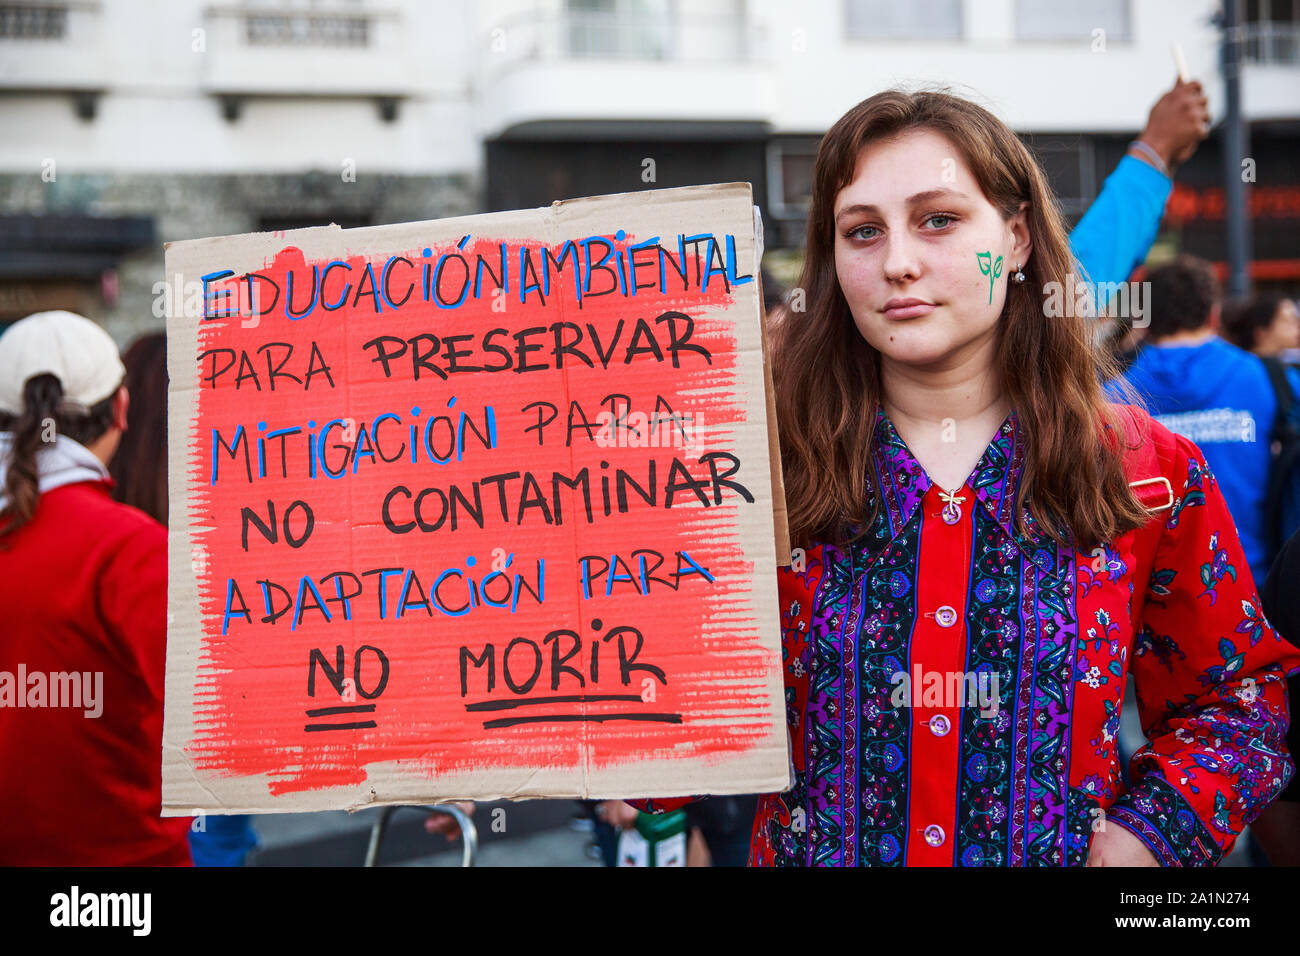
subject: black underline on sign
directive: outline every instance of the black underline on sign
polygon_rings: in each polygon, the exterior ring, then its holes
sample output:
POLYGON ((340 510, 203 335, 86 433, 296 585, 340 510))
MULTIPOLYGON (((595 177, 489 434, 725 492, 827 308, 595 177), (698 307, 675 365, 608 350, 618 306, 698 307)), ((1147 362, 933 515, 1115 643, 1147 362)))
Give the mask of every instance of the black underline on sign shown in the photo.
POLYGON ((339 706, 314 709, 306 711, 306 716, 311 717, 328 716, 342 714, 375 712, 376 707, 373 703, 364 705, 339 706))
POLYGON ((567 695, 510 700, 483 701, 466 705, 466 711, 482 711, 512 709, 516 707, 557 703, 575 703, 608 701, 629 702, 642 702, 641 695, 630 695, 606 694, 604 695, 567 695))
POLYGON ((373 728, 377 726, 376 721, 370 721, 336 724, 305 725, 305 732, 314 732, 353 729, 360 729, 373 728))
POLYGON ((631 713, 629 714, 609 714, 541 715, 517 717, 485 721, 483 725, 485 729, 499 728, 528 723, 559 722, 600 722, 618 720, 646 721, 672 723, 682 723, 681 714, 653 713, 631 713))

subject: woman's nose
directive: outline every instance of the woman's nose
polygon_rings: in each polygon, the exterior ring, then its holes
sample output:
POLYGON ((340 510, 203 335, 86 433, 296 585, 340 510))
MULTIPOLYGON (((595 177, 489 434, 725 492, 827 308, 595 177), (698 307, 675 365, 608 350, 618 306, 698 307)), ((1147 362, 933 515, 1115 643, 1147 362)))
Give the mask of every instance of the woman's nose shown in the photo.
POLYGON ((886 236, 886 253, 884 261, 885 276, 891 283, 918 278, 921 268, 916 245, 905 232, 892 232, 886 236))

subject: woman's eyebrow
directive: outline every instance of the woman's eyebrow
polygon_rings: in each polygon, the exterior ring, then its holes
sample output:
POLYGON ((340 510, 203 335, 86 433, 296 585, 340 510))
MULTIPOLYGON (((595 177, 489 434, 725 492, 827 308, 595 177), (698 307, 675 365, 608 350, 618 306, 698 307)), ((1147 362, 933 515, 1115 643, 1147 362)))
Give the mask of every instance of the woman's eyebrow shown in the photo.
POLYGON ((913 206, 939 199, 955 199, 966 200, 970 197, 957 190, 942 187, 915 194, 907 199, 907 205, 913 206))
MULTIPOLYGON (((947 188, 930 189, 913 195, 906 200, 906 204, 912 207, 943 198, 958 200, 969 200, 968 196, 960 191, 947 188)), ((847 217, 859 214, 879 214, 879 210, 875 205, 858 203, 846 207, 838 212, 835 217, 837 223, 847 217)))

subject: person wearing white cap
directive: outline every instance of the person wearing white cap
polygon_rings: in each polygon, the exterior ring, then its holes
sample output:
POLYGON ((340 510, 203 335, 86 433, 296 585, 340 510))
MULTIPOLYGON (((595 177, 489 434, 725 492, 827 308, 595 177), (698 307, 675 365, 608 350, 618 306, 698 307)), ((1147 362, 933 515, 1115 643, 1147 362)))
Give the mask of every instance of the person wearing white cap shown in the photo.
POLYGON ((0 865, 190 865, 187 818, 161 818, 161 749, 166 632, 167 529, 141 511, 113 500, 107 466, 124 430, 129 399, 117 346, 97 324, 71 312, 53 311, 28 316, 0 335, 0 610, 0 764, 10 785, 0 788, 0 865))
POLYGON ((0 339, 0 418, 6 430, 0 433, 0 511, 13 519, 0 530, 0 534, 12 534, 32 518, 39 493, 72 482, 107 476, 106 466, 125 427, 127 395, 121 385, 126 373, 113 340, 92 321, 68 311, 37 312, 12 326, 0 339))

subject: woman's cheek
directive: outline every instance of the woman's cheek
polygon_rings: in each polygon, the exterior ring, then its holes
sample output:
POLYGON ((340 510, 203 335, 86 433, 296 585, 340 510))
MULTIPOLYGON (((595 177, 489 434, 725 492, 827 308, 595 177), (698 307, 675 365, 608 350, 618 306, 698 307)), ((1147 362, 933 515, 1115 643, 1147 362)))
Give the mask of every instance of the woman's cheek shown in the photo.
MULTIPOLYGON (((974 251, 945 262, 941 268, 944 287, 950 292, 949 301, 953 313, 972 321, 994 320, 1000 314, 1005 297, 1005 284, 1008 278, 1005 260, 1002 275, 992 279, 981 271, 981 261, 974 251)), ((996 261, 997 256, 993 255, 990 261, 996 261)))
POLYGON ((969 316, 978 302, 979 288, 962 260, 954 258, 948 258, 934 264, 932 275, 934 282, 933 288, 928 290, 933 298, 946 302, 953 313, 959 316, 969 316))
POLYGON ((851 256, 841 256, 837 254, 836 261, 837 278, 846 300, 855 314, 868 312, 873 293, 867 265, 851 256))

